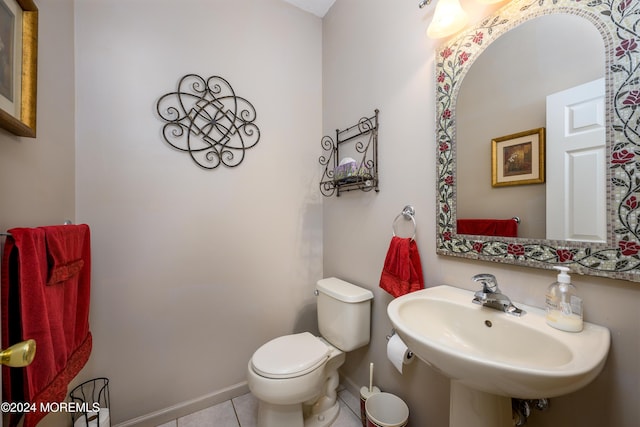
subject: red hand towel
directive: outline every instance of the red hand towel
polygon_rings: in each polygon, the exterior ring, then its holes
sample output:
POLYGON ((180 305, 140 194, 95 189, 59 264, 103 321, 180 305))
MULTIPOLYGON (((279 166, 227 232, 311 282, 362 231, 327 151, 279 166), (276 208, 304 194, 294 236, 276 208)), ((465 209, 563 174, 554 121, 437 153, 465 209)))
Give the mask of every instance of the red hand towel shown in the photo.
POLYGON ((419 290, 424 288, 424 282, 422 268, 419 254, 415 240, 408 238, 401 238, 393 235, 386 257, 380 281, 380 287, 395 297, 419 290))
POLYGON ((515 220, 511 219, 505 220, 499 220, 496 224, 495 232, 495 236, 510 237, 517 237, 518 233, 518 224, 515 220))
MULTIPOLYGON (((2 272, 2 343, 4 347, 29 338, 36 339, 36 354, 32 364, 24 368, 8 368, 3 366, 3 397, 9 401, 34 403, 38 411, 25 414, 24 427, 34 427, 46 414, 39 411, 41 402, 64 402, 69 383, 77 374, 87 361, 91 351, 92 339, 88 323, 90 288, 90 236, 88 225, 68 225, 37 228, 17 228, 9 230, 11 236, 6 239, 2 272), (55 273, 57 267, 68 271, 68 260, 82 260, 82 266, 72 275, 55 273), (57 276, 60 282, 47 286, 49 276, 57 276)), ((19 419, 14 416, 9 425, 15 425, 19 419)))
POLYGON ((464 234, 488 236, 517 237, 518 225, 516 221, 512 219, 501 220, 497 219, 457 219, 457 232, 460 234, 464 234))

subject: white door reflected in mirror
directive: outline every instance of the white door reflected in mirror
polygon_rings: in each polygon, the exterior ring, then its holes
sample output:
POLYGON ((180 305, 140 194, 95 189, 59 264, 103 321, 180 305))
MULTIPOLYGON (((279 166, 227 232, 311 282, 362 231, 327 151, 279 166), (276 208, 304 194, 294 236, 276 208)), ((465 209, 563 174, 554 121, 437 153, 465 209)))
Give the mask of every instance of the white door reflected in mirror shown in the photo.
POLYGON ((602 78, 548 96, 546 105, 547 117, 546 130, 548 140, 555 143, 547 145, 547 172, 546 215, 547 239, 606 243, 606 172, 605 115, 604 108, 605 88, 604 79, 602 78))

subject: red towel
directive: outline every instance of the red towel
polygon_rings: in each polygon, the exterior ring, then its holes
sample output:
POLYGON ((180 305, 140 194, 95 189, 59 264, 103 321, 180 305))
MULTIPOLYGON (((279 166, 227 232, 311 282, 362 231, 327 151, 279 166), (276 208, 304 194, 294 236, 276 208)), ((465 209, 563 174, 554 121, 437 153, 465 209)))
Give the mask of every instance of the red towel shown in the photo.
POLYGON ((380 281, 380 287, 395 297, 419 290, 424 288, 424 282, 422 268, 419 254, 415 240, 411 238, 401 238, 393 235, 386 257, 380 281))
MULTIPOLYGON (((92 339, 88 324, 89 310, 91 266, 90 249, 90 233, 88 225, 66 225, 35 228, 17 228, 9 230, 12 235, 6 238, 2 269, 2 346, 6 347, 17 342, 31 338, 36 340, 36 354, 32 364, 24 368, 10 368, 3 366, 3 396, 6 401, 34 403, 38 411, 25 414, 24 427, 33 427, 47 414, 39 411, 41 402, 63 402, 66 397, 68 384, 77 375, 88 359, 91 351, 92 339)), ((14 426, 20 418, 14 415, 9 424, 14 426)))
POLYGON ((518 225, 514 219, 457 219, 457 233, 461 234, 508 237, 517 237, 518 225))

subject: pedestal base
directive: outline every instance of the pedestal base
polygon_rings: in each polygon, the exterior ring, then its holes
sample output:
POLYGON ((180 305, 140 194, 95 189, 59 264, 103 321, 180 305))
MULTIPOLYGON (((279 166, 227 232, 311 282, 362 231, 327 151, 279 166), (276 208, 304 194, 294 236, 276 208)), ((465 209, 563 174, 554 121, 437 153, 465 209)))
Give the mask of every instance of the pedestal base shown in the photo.
POLYGON ((450 427, 513 427, 511 398, 491 394, 475 390, 468 387, 455 380, 452 380, 450 391, 450 427))

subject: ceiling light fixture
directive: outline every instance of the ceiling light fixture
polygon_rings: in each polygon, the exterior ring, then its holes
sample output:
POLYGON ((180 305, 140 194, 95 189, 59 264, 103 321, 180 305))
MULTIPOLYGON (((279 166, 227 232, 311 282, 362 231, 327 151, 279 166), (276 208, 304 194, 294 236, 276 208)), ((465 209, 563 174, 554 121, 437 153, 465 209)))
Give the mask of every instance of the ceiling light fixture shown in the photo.
POLYGON ((469 19, 467 14, 462 8, 458 0, 438 0, 435 9, 432 21, 427 30, 427 35, 431 38, 443 38, 454 34, 461 30, 467 23, 469 19))

